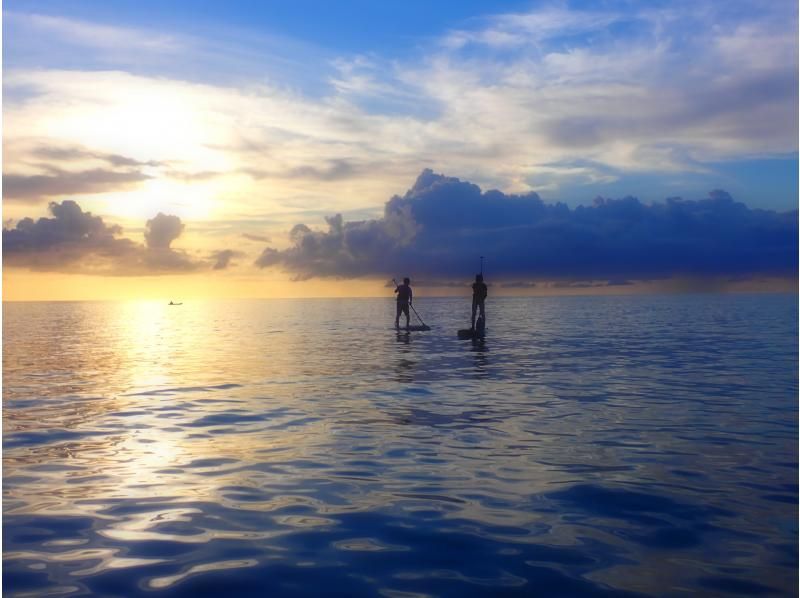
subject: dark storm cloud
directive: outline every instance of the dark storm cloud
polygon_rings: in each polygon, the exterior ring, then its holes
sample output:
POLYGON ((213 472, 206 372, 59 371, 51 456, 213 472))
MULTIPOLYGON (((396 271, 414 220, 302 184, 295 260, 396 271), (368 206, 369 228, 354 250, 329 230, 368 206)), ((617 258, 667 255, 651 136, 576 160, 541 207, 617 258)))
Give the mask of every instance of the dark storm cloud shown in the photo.
POLYGON ((27 268, 35 270, 93 273, 111 275, 138 275, 194 271, 209 264, 192 258, 184 252, 170 247, 171 243, 180 236, 184 226, 177 216, 160 214, 147 222, 145 230, 146 243, 142 244, 120 237, 122 230, 120 226, 105 223, 102 218, 83 211, 77 203, 66 199, 63 203, 51 202, 49 208, 52 216, 37 219, 24 218, 13 227, 3 228, 3 262, 5 266, 27 268))
POLYGON ((50 197, 59 195, 89 194, 106 192, 130 187, 151 178, 138 170, 126 171, 121 172, 102 168, 73 172, 53 168, 49 170, 49 174, 23 175, 10 173, 3 175, 3 192, 4 198, 12 200, 37 201, 44 197, 50 197))
POLYGON ((487 275, 505 279, 608 280, 610 284, 624 284, 625 280, 693 276, 796 276, 798 229, 796 211, 783 213, 750 209, 722 191, 713 191, 708 199, 687 202, 675 197, 649 206, 632 197, 616 199, 597 198, 592 206, 571 209, 564 204, 545 204, 536 193, 509 195, 496 191, 483 192, 475 185, 425 170, 405 195, 392 197, 385 205, 383 218, 344 223, 340 215, 326 218, 328 230, 318 232, 299 224, 290 233, 291 246, 286 250, 266 249, 255 263, 261 267, 278 266, 294 273, 297 278, 368 276, 405 273, 424 278, 457 278, 474 276, 480 254, 487 256, 487 275))

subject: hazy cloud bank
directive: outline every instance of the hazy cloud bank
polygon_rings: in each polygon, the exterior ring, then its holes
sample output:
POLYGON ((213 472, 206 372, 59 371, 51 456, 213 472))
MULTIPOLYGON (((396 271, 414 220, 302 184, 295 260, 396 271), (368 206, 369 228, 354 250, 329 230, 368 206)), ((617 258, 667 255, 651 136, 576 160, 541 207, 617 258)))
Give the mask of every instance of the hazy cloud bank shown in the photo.
POLYGON ((301 279, 316 277, 346 277, 399 275, 452 280, 474 275, 480 254, 486 256, 487 275, 494 278, 542 280, 610 280, 622 284, 629 279, 657 279, 678 276, 795 276, 797 271, 798 211, 781 213, 747 208, 722 190, 712 191, 708 199, 689 201, 674 197, 648 206, 632 196, 617 200, 598 197, 593 206, 571 209, 563 203, 545 204, 536 193, 517 195, 482 190, 474 184, 424 170, 407 194, 391 198, 385 205, 383 218, 346 222, 338 215, 326 218, 327 230, 318 232, 301 223, 291 230, 289 249, 266 248, 256 262, 259 267, 279 266, 301 279))

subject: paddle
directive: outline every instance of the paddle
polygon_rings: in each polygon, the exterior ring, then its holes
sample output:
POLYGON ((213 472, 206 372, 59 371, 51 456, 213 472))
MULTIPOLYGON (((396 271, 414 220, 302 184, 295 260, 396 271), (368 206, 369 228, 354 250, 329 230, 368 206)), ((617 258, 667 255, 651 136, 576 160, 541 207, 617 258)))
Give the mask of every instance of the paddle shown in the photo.
POLYGON ((421 317, 419 315, 416 311, 412 304, 410 303, 409 305, 416 316, 420 321, 425 328, 431 328, 426 324, 425 324, 421 317))

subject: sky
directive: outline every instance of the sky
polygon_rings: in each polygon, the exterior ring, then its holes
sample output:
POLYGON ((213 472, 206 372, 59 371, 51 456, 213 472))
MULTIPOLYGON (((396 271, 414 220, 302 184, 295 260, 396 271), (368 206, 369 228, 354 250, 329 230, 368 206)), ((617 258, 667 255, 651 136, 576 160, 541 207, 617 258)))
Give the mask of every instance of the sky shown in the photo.
POLYGON ((347 296, 391 296, 385 281, 406 275, 428 294, 464 294, 483 254, 488 279, 497 293, 608 293, 665 290, 769 290, 796 287, 798 220, 798 19, 796 2, 713 1, 486 2, 109 2, 5 0, 3 8, 3 300, 347 296))

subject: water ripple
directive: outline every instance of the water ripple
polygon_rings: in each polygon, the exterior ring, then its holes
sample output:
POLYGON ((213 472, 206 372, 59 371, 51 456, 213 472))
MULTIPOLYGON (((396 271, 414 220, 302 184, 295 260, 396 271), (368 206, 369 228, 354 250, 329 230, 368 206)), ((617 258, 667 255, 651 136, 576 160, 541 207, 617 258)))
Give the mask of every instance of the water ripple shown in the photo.
POLYGON ((150 595, 188 596, 241 595, 528 596, 720 595, 795 594, 797 587, 797 300, 791 296, 710 296, 495 299, 490 334, 480 343, 454 337, 468 311, 459 299, 419 300, 427 319, 440 324, 432 331, 397 335, 384 329, 391 304, 383 300, 205 303, 170 311, 156 304, 4 304, 3 584, 9 596, 150 595))

